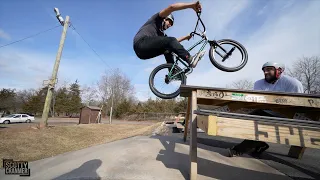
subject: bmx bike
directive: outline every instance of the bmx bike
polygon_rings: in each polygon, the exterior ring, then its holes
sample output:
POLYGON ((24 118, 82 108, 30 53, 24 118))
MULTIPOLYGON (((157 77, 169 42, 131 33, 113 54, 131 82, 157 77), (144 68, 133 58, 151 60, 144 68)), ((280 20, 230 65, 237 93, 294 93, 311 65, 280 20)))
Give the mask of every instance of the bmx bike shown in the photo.
MULTIPOLYGON (((209 40, 206 35, 206 28, 201 18, 200 17, 201 13, 197 13, 198 19, 195 28, 193 32, 191 32, 192 37, 196 35, 202 38, 187 50, 189 52, 197 46, 203 44, 199 50, 195 55, 198 55, 199 57, 198 63, 204 55, 206 51, 204 49, 208 43, 210 45, 209 52, 209 58, 212 64, 217 68, 222 71, 229 72, 233 72, 241 70, 247 63, 248 59, 248 54, 246 50, 243 45, 236 41, 231 39, 209 40), (221 64, 223 62, 230 58, 236 49, 240 50, 241 58, 241 63, 233 67, 227 67, 221 64), (196 31, 199 24, 199 20, 202 25, 204 30, 201 34, 196 31), (233 47, 228 51, 222 47, 224 45, 232 45, 233 47), (221 63, 215 56, 215 52, 222 58, 221 63), (220 48, 223 52, 222 53, 218 51, 220 48)), ((165 99, 172 99, 176 97, 180 94, 180 86, 186 84, 187 75, 192 73, 193 69, 188 63, 184 61, 173 52, 170 52, 173 56, 175 60, 173 64, 171 63, 162 64, 158 66, 150 73, 149 80, 149 86, 152 92, 158 97, 165 99), (171 83, 173 84, 177 84, 178 88, 172 92, 166 93, 160 92, 158 88, 155 87, 155 76, 164 68, 166 73, 162 76, 160 76, 161 80, 167 85, 171 83), (184 66, 183 68, 179 67, 178 62, 180 62, 184 66), (180 81, 180 83, 176 83, 176 81, 180 81)))

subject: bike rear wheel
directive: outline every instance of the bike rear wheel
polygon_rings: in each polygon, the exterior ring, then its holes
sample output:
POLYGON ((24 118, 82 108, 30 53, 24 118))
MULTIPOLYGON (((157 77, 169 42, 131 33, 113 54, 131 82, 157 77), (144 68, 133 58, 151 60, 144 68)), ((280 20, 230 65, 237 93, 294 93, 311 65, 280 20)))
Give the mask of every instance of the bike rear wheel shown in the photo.
POLYGON ((218 41, 217 40, 217 44, 211 44, 209 52, 209 58, 212 64, 217 68, 223 71, 228 72, 233 72, 241 70, 247 63, 248 59, 248 55, 247 51, 244 47, 243 45, 236 41, 231 39, 222 39, 218 41), (240 64, 233 67, 228 67, 221 64, 225 61, 227 61, 229 59, 236 49, 240 51, 241 57, 241 62, 240 64), (230 45, 234 47, 230 50, 225 48, 224 45, 230 45), (218 60, 215 56, 215 54, 216 52, 218 56, 216 57, 221 57, 222 59, 222 61, 223 62, 220 62, 218 60), (225 59, 223 59, 223 58, 224 57, 229 57, 225 59), (230 53, 229 56, 228 55, 228 53, 230 53), (220 51, 217 50, 221 49, 220 50, 220 51), (223 49, 220 48, 222 47, 223 49), (220 52, 222 51, 223 53, 220 52))
MULTIPOLYGON (((179 66, 175 66, 175 71, 180 74, 176 75, 175 80, 174 79, 170 79, 168 76, 170 70, 173 66, 173 64, 163 64, 158 66, 151 72, 151 73, 149 77, 149 85, 150 89, 156 96, 161 98, 164 99, 172 99, 176 97, 180 94, 180 87, 183 83, 184 86, 186 83, 186 77, 184 73, 180 67, 179 66), (171 84, 175 84, 177 86, 176 90, 174 90, 171 92, 166 93, 162 92, 159 91, 160 88, 155 85, 157 82, 161 82, 161 81, 168 85, 171 83, 171 84), (156 80, 156 76, 159 75, 160 75, 160 80, 158 81, 156 80), (161 76, 160 70, 164 71, 162 75, 161 76), (177 80, 176 83, 173 81, 177 80)), ((174 75, 173 73, 172 76, 174 75)))

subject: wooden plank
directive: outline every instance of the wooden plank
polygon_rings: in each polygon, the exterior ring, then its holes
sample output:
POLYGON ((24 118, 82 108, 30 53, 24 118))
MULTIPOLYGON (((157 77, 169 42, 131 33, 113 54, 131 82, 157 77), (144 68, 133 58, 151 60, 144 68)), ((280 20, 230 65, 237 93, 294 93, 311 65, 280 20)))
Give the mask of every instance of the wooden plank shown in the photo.
POLYGON ((191 105, 191 97, 188 97, 187 112, 185 120, 184 136, 183 140, 184 140, 185 143, 186 141, 187 135, 189 128, 188 130, 189 120, 190 115, 191 107, 190 109, 191 105))
POLYGON ((208 134, 209 119, 208 118, 212 116, 209 116, 197 115, 197 126, 208 134))
POLYGON ((191 92, 195 90, 206 90, 225 91, 230 91, 238 93, 245 93, 262 94, 266 94, 280 96, 284 96, 282 95, 288 96, 303 97, 318 98, 319 100, 320 96, 319 94, 312 94, 298 93, 286 92, 264 91, 252 90, 234 89, 230 89, 214 87, 195 86, 185 85, 181 85, 180 88, 180 94, 182 97, 186 97, 191 96, 191 92))
MULTIPOLYGON (((253 120, 244 120, 232 118, 220 117, 216 117, 216 133, 213 133, 213 131, 209 131, 211 123, 207 122, 208 125, 207 128, 203 129, 209 135, 213 135, 245 139, 257 140, 262 141, 283 144, 305 147, 316 148, 320 149, 320 128, 289 125, 280 124, 278 125, 268 124, 253 120)), ((203 125, 207 123, 202 121, 210 121, 209 116, 198 115, 203 123, 203 125)))
POLYGON ((320 133, 316 132, 319 131, 320 131, 320 129, 315 127, 305 126, 301 126, 290 124, 279 124, 267 123, 256 121, 248 120, 244 120, 230 121, 225 119, 233 119, 231 118, 222 118, 220 116, 216 122, 220 127, 225 126, 235 126, 239 127, 242 126, 244 130, 245 129, 250 129, 255 128, 258 123, 259 127, 259 130, 270 131, 274 131, 275 129, 275 127, 285 127, 289 128, 287 129, 282 130, 286 133, 289 133, 293 131, 289 129, 292 128, 302 128, 310 130, 309 134, 318 137, 320 137, 320 133))
POLYGON ((217 134, 217 129, 218 131, 217 127, 217 123, 218 117, 216 116, 209 116, 208 119, 209 123, 208 121, 208 133, 213 135, 216 136, 217 134))
POLYGON ((197 95, 196 91, 193 91, 192 93, 191 100, 190 116, 191 116, 190 122, 191 127, 190 128, 190 164, 190 180, 196 180, 197 178, 197 116, 194 112, 197 108, 197 95))
POLYGON ((260 93, 249 93, 245 92, 241 93, 237 93, 230 90, 221 91, 217 90, 208 90, 198 89, 197 92, 197 96, 198 98, 209 99, 214 99, 225 100, 234 101, 247 102, 251 102, 259 104, 273 104, 278 105, 297 106, 301 106, 313 108, 320 108, 320 98, 310 97, 297 96, 281 95, 282 96, 272 94, 260 93))
POLYGON ((206 116, 198 115, 197 118, 197 126, 208 134, 213 135, 213 136, 217 135, 217 118, 218 120, 217 116, 206 116))

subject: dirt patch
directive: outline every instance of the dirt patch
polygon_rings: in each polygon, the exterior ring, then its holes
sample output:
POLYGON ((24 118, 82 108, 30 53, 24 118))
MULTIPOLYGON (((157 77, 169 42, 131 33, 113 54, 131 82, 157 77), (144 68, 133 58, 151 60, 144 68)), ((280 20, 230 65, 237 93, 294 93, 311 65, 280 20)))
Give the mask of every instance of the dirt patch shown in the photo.
POLYGON ((2 137, 0 145, 0 158, 1 156, 0 169, 2 166, 2 158, 11 158, 15 160, 21 160, 32 161, 54 156, 63 153, 78 150, 95 145, 139 135, 152 135, 152 132, 162 123, 157 123, 152 125, 114 124, 93 124, 66 126, 54 126, 44 129, 29 128, 27 129, 18 129, 21 131, 11 130, 4 130, 0 131, 0 137, 2 137))

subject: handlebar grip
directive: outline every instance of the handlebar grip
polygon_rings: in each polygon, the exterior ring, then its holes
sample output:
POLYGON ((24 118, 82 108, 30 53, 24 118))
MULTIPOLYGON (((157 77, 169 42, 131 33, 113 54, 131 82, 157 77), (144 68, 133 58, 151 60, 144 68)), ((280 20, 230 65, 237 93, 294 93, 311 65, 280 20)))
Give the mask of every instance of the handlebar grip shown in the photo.
MULTIPOLYGON (((192 37, 193 37, 195 33, 193 32, 192 31, 189 35, 192 37)), ((188 41, 190 40, 189 38, 188 41)))

